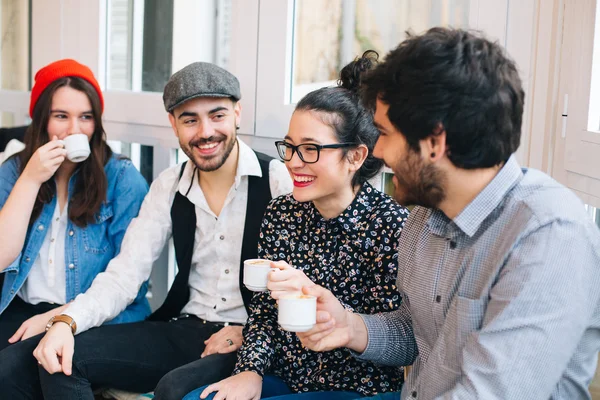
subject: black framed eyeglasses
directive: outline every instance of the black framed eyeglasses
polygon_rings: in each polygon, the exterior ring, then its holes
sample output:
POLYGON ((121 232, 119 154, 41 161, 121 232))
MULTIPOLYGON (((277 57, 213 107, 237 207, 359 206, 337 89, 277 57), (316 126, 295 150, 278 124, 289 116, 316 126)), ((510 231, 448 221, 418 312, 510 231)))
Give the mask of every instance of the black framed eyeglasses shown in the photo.
POLYGON ((310 164, 318 162, 320 155, 321 149, 334 149, 352 147, 358 146, 356 143, 340 143, 324 145, 312 144, 307 144, 293 145, 285 141, 274 142, 280 157, 283 161, 290 161, 295 153, 296 152, 301 160, 305 163, 310 164))

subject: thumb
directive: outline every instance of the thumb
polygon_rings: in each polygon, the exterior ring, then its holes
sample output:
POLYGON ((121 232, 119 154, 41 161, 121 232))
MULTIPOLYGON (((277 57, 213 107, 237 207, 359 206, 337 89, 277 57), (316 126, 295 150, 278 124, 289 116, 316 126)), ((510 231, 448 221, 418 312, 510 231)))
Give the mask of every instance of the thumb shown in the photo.
POLYGON ((19 328, 14 334, 13 336, 8 339, 9 344, 10 343, 14 343, 20 340, 27 328, 25 324, 22 324, 19 328))
POLYGON ((74 348, 68 344, 67 344, 62 347, 62 369, 64 374, 68 376, 70 376, 72 372, 72 360, 73 356, 74 348))
POLYGON ((326 289, 319 285, 314 285, 308 286, 304 286, 302 289, 303 294, 313 296, 317 298, 317 301, 322 302, 328 300, 329 297, 334 295, 330 292, 330 291, 326 289))

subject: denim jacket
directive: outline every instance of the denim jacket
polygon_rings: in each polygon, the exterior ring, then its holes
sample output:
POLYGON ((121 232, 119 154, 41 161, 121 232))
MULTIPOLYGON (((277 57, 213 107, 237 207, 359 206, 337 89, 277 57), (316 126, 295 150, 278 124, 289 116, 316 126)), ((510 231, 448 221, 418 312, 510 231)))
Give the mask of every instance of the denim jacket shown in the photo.
MULTIPOLYGON (((129 223, 136 217, 143 200, 148 190, 148 186, 144 179, 129 160, 114 154, 104 168, 108 183, 106 200, 95 217, 95 222, 81 229, 68 219, 65 242, 66 301, 70 302, 79 294, 88 290, 96 276, 105 270, 110 260, 119 253, 122 240, 129 223)), ((23 285, 38 255, 48 229, 51 225, 51 219, 56 206, 57 199, 55 195, 51 202, 44 206, 40 215, 28 229, 23 248, 18 257, 4 270, 5 276, 0 299, 0 314, 4 311, 23 285)), ((150 314, 150 308, 146 298, 147 282, 142 285, 135 301, 108 323, 124 323, 142 320, 150 314)), ((19 161, 17 157, 13 157, 0 166, 0 209, 4 205, 20 174, 19 161)), ((75 171, 68 184, 69 199, 71 198, 79 171, 75 171)))

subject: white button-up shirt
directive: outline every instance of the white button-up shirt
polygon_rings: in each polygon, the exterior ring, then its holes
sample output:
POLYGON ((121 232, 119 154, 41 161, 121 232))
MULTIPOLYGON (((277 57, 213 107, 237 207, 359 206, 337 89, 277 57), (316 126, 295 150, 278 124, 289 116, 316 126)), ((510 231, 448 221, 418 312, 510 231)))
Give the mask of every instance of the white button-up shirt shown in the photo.
MULTIPOLYGON (((228 194, 221 212, 218 217, 211 211, 196 178, 187 196, 196 208, 197 226, 189 281, 191 298, 182 311, 210 321, 229 322, 245 322, 246 315, 239 287, 239 274, 242 240, 248 193, 248 175, 263 176, 255 153, 239 139, 238 164, 234 183, 228 194)), ((117 315, 135 298, 141 285, 150 275, 153 262, 158 258, 172 234, 172 224, 170 212, 175 192, 186 195, 193 175, 193 164, 189 161, 179 181, 180 165, 167 169, 153 182, 137 217, 131 223, 124 237, 120 254, 110 262, 105 272, 98 275, 87 292, 78 296, 64 312, 77 322, 79 332, 98 326, 117 315)), ((292 191, 292 181, 283 163, 274 159, 269 166, 271 196, 276 197, 292 191)))
MULTIPOLYGON (((31 304, 37 304, 43 302, 61 304, 66 304, 65 240, 68 218, 67 208, 61 213, 58 200, 56 205, 51 224, 44 239, 38 255, 30 271, 24 284, 17 294, 25 302, 31 304)), ((42 224, 36 229, 44 229, 42 224)))

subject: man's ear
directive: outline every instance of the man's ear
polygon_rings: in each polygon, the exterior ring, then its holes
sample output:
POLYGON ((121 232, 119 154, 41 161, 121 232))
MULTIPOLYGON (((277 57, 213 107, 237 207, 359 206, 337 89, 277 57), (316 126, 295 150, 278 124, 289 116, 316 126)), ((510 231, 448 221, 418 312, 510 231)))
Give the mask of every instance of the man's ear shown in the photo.
POLYGON ((440 159, 445 155, 447 151, 446 138, 446 133, 445 129, 441 123, 438 123, 431 134, 426 138, 420 141, 421 152, 424 159, 429 159, 432 163, 440 159))
POLYGON ((172 128, 174 133, 177 138, 179 137, 176 125, 176 121, 175 117, 173 113, 169 112, 168 114, 170 125, 171 123, 172 128))
POLYGON ((237 101, 234 106, 235 124, 236 128, 239 129, 241 122, 241 117, 242 107, 240 102, 238 101, 237 101))

